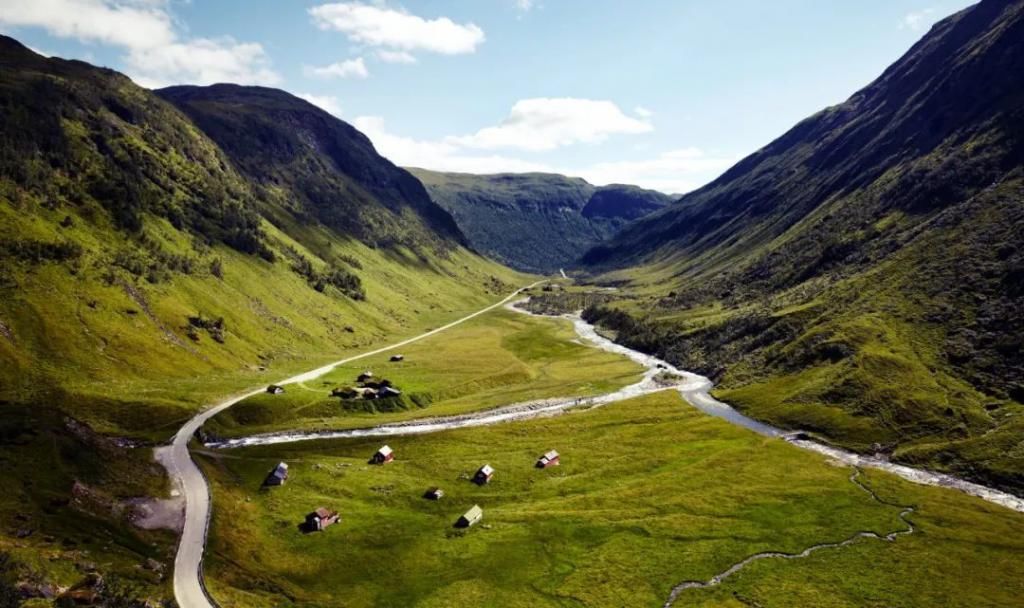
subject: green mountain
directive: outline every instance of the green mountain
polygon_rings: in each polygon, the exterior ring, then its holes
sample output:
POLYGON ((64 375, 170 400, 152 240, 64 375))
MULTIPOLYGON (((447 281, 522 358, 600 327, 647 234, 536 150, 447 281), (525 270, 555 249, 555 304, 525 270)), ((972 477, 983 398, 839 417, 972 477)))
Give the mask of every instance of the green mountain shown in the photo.
POLYGON ((177 88, 154 94, 113 71, 78 62, 39 56, 8 37, 0 37, 0 459, 9 478, 0 508, 0 547, 23 563, 39 565, 38 555, 50 555, 62 567, 40 566, 56 585, 75 584, 94 563, 103 575, 118 574, 158 597, 169 595, 168 580, 138 565, 150 557, 170 567, 174 533, 137 529, 138 497, 168 493, 162 469, 151 461, 151 444, 167 440, 197 409, 243 388, 266 383, 398 336, 414 334, 495 300, 526 278, 470 251, 448 213, 433 204, 417 179, 378 156, 366 138, 346 124, 283 92, 239 87, 177 88))
POLYGON ((277 207, 294 216, 312 219, 373 246, 445 249, 466 242, 449 214, 433 203, 420 182, 406 171, 391 164, 377 154, 368 138, 350 125, 303 100, 282 91, 268 88, 221 84, 208 87, 180 86, 155 91, 158 95, 178 107, 229 156, 234 165, 277 207))
POLYGON ((942 468, 1021 492, 1024 484, 1024 252, 1024 56, 1024 2, 984 1, 941 22, 881 77, 843 103, 808 118, 701 189, 625 228, 617 237, 585 254, 584 265, 605 282, 631 288, 638 296, 588 311, 619 331, 620 340, 641 346, 718 379, 721 395, 754 416, 793 428, 807 429, 848 447, 890 451, 897 460, 942 468))
POLYGON ((435 202, 451 213, 459 227, 477 250, 506 265, 526 271, 550 273, 573 263, 587 250, 614 235, 627 223, 667 205, 672 199, 661 193, 625 185, 593 186, 582 179, 543 173, 477 175, 458 173, 442 173, 413 168, 411 172, 423 182, 435 202))

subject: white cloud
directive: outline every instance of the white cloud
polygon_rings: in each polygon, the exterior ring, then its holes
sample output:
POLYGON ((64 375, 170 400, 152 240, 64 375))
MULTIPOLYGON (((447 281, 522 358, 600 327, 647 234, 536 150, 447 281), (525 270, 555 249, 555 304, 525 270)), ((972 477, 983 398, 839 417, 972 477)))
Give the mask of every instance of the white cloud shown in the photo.
POLYGON ((140 85, 154 88, 182 83, 206 85, 224 82, 265 85, 275 85, 281 81, 279 75, 270 68, 268 59, 261 45, 254 43, 239 43, 227 37, 220 39, 197 39, 156 47, 131 50, 127 56, 128 72, 140 85))
POLYGON ((348 59, 325 66, 317 67, 305 66, 304 73, 308 76, 320 78, 367 78, 369 73, 363 57, 359 57, 354 59, 348 59))
POLYGON ((515 103, 508 116, 499 125, 482 129, 471 135, 451 138, 451 142, 462 147, 482 149, 511 148, 534 151, 549 150, 576 143, 598 143, 615 134, 640 134, 652 131, 653 127, 646 119, 630 117, 621 111, 615 103, 609 101, 569 98, 536 98, 521 100, 515 103))
POLYGON ((669 193, 684 193, 692 190, 713 179, 738 161, 739 157, 719 156, 711 156, 699 148, 691 147, 667 151, 653 158, 637 160, 598 163, 584 168, 577 172, 580 176, 598 185, 613 183, 635 184, 669 193))
POLYGON ((171 19, 167 12, 159 4, 104 0, 5 0, 0 15, 0 22, 10 26, 31 27, 40 27, 55 36, 114 45, 131 48, 157 47, 171 43, 175 39, 171 19))
POLYGON ((635 114, 643 119, 649 119, 653 117, 654 113, 650 110, 645 107, 641 106, 637 106, 633 109, 635 114))
POLYGON ((322 29, 342 32, 352 41, 369 46, 408 52, 423 51, 449 55, 473 53, 485 39, 484 31, 473 23, 459 24, 446 17, 425 19, 402 10, 388 8, 383 3, 369 4, 361 2, 339 2, 312 7, 308 11, 316 25, 322 29))
POLYGON ((932 8, 927 8, 922 10, 909 13, 904 16, 899 29, 909 29, 915 31, 919 31, 933 24, 936 19, 936 9, 932 8))
POLYGON ((520 11, 527 12, 533 9, 536 4, 534 0, 514 0, 516 8, 520 11))
POLYGON ((271 69, 269 60, 260 44, 248 42, 238 42, 231 38, 182 38, 177 31, 166 0, 4 0, 0 16, 0 24, 18 27, 38 27, 55 36, 120 47, 126 51, 124 59, 127 73, 140 84, 153 87, 179 83, 208 84, 225 81, 246 84, 277 84, 281 78, 271 69))
POLYGON ((413 64, 417 63, 416 57, 409 53, 404 51, 378 50, 376 55, 380 60, 387 63, 408 64, 413 64))
POLYGON ((342 116, 342 109, 337 97, 331 96, 324 96, 306 93, 296 93, 295 95, 339 118, 342 116))
POLYGON ((530 172, 549 172, 582 177, 597 185, 616 183, 632 184, 669 193, 684 193, 708 182, 734 163, 738 158, 709 155, 696 148, 686 148, 669 151, 651 158, 629 161, 598 163, 577 167, 563 166, 516 157, 491 154, 480 154, 462 147, 456 143, 457 138, 450 137, 433 140, 418 140, 389 132, 382 118, 375 116, 361 116, 351 122, 369 137, 379 152, 400 166, 420 167, 435 170, 473 173, 530 172))

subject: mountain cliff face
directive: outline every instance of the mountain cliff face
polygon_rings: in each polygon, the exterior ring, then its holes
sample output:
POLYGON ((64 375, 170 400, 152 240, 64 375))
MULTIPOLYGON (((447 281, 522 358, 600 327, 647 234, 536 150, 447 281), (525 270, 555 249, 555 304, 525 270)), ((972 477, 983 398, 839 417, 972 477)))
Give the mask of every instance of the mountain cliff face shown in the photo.
POLYGON ((184 111, 231 159, 234 165, 269 197, 292 213, 313 217, 328 226, 376 246, 443 247, 465 243, 462 235, 449 214, 434 203, 416 178, 377 154, 368 138, 351 126, 303 100, 276 89, 222 84, 207 87, 179 86, 160 90, 155 93, 184 111))
POLYGON ((985 1, 939 23, 880 78, 845 102, 807 119, 700 190, 628 226, 611 241, 588 252, 584 263, 609 281, 630 282, 658 297, 642 314, 639 302, 590 313, 622 328, 621 337, 717 377, 724 395, 757 416, 782 424, 813 430, 854 448, 891 450, 897 458, 943 467, 1017 489, 1024 488, 1024 464, 1011 455, 1024 448, 1018 414, 1024 401, 1024 194, 1024 78, 1024 2, 985 1))
MULTIPOLYGON (((0 458, 8 469, 7 489, 0 499, 0 521, 22 523, 0 530, 0 544, 74 563, 87 553, 105 576, 124 575, 146 595, 165 598, 170 589, 155 576, 140 577, 139 561, 173 562, 173 533, 137 529, 139 497, 167 494, 166 479, 152 459, 151 443, 166 441, 195 410, 226 394, 265 383, 390 337, 412 334, 495 300, 525 278, 469 251, 449 215, 431 202, 419 181, 377 155, 366 138, 347 125, 282 92, 234 87, 164 91, 196 119, 120 74, 80 62, 40 57, 10 38, 0 37, 0 458)), ((52 582, 66 586, 79 582, 72 568, 61 568, 52 582)))
POLYGON ((421 169, 410 169, 424 184, 435 202, 450 212, 473 246, 493 259, 522 270, 548 273, 573 263, 588 249, 614 235, 627 223, 664 206, 672 200, 666 195, 632 186, 616 185, 596 187, 581 179, 542 173, 481 175, 433 172, 421 169))

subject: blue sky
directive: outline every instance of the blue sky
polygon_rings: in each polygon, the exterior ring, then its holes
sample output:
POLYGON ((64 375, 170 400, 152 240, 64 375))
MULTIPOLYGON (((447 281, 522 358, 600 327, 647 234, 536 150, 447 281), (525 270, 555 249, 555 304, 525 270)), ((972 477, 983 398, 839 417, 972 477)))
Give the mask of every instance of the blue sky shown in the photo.
POLYGON ((275 86, 300 95, 365 131, 382 153, 401 165, 470 172, 549 170, 585 177, 594 183, 627 182, 671 192, 685 192, 711 180, 738 159, 763 146, 804 117, 847 98, 905 52, 937 20, 973 3, 965 0, 869 0, 825 2, 818 0, 633 0, 444 0, 340 2, 273 0, 0 0, 0 30, 45 54, 81 59, 123 71, 145 86, 231 82, 275 86))

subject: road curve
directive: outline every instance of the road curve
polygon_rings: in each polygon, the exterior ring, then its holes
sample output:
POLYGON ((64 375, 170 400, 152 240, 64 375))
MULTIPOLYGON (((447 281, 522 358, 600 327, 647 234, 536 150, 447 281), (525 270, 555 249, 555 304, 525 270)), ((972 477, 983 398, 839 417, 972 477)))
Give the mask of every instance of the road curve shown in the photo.
MULTIPOLYGON (((156 450, 156 459, 165 466, 175 488, 185 498, 185 518, 174 567, 174 594, 180 608, 214 608, 215 604, 206 592, 201 571, 203 554, 211 511, 210 493, 207 481, 189 453, 188 445, 195 432, 211 417, 245 399, 263 392, 265 388, 261 388, 229 398, 201 412, 187 422, 175 435, 171 444, 156 450)), ((312 380, 327 373, 340 365, 398 348, 440 333, 503 305, 525 290, 545 282, 541 280, 519 289, 496 303, 445 325, 408 339, 368 352, 343 359, 276 383, 291 384, 312 380)))

